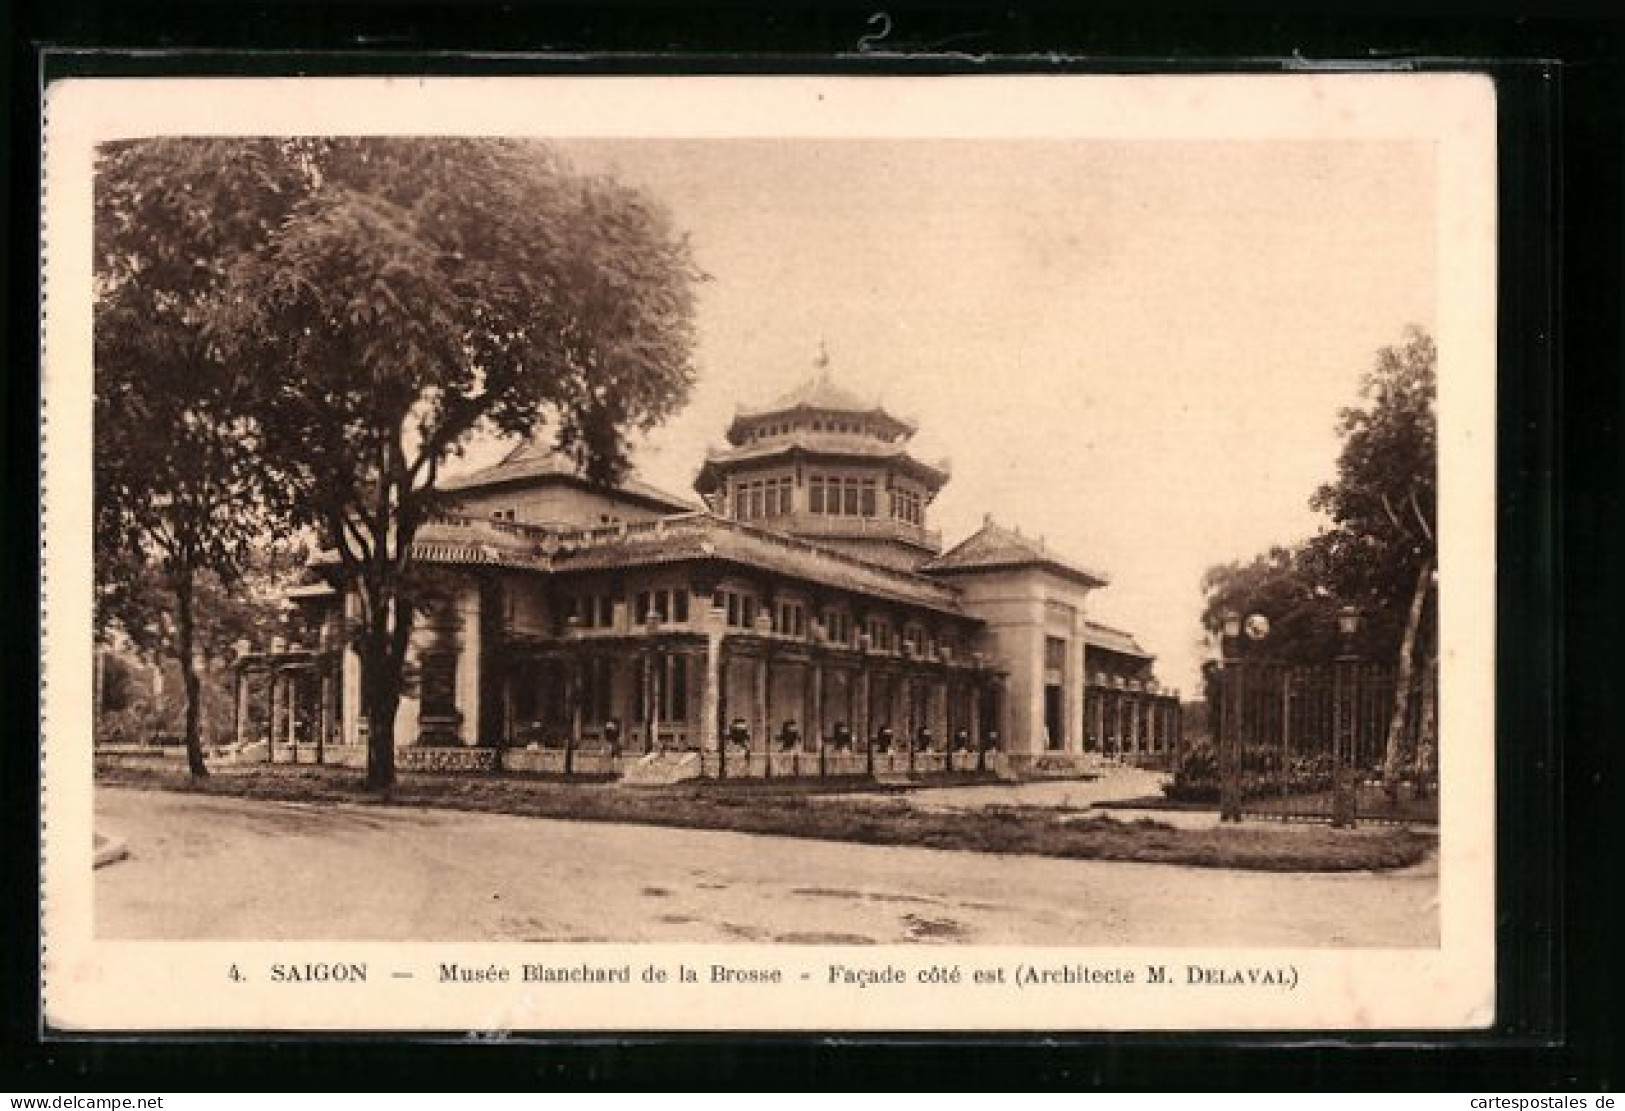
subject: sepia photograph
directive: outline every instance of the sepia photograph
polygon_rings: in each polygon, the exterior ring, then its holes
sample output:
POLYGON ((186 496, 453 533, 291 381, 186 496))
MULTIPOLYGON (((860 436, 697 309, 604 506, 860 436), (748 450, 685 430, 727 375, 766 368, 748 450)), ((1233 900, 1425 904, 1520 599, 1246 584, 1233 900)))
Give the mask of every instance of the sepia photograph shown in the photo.
POLYGON ((1493 1020, 1494 98, 1470 77, 1227 78, 70 82, 52 97, 45 365, 48 715, 47 1014, 66 1027, 415 1028, 1363 1028, 1482 1025, 1493 1020))

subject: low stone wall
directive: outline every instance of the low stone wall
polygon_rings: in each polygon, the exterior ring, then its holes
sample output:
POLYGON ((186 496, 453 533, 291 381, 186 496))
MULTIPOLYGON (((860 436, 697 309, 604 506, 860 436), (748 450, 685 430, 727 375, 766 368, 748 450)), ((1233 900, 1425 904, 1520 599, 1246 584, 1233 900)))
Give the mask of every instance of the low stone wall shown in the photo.
POLYGON ((440 747, 419 746, 402 748, 397 751, 396 760, 399 770, 411 772, 446 773, 491 773, 500 770, 500 751, 493 748, 471 747, 440 747))
POLYGON ((817 751, 774 752, 770 755, 734 749, 728 752, 725 766, 715 752, 707 752, 702 762, 706 778, 744 779, 825 777, 834 778, 865 776, 910 778, 998 771, 1000 760, 999 754, 988 752, 983 766, 979 766, 978 755, 975 751, 917 751, 911 761, 908 752, 901 750, 868 754, 861 750, 826 750, 821 761, 817 751))
POLYGON ((699 751, 661 751, 646 755, 628 763, 623 772, 621 782, 630 786, 656 786, 669 785, 699 778, 702 773, 701 757, 699 751))
MULTIPOLYGON (((566 752, 561 748, 508 748, 500 750, 502 770, 512 773, 563 776, 566 770, 566 752)), ((616 757, 606 750, 587 749, 572 752, 569 762, 571 774, 586 776, 613 776, 619 774, 624 764, 625 757, 616 757)))
POLYGON ((1057 778, 1071 778, 1087 774, 1098 760, 1096 756, 1089 754, 1061 753, 1036 753, 1032 754, 1005 754, 1003 764, 1009 774, 1022 778, 1034 779, 1057 778))
POLYGON ((367 764, 367 754, 365 745, 327 745, 323 754, 324 764, 354 768, 365 768, 367 764))

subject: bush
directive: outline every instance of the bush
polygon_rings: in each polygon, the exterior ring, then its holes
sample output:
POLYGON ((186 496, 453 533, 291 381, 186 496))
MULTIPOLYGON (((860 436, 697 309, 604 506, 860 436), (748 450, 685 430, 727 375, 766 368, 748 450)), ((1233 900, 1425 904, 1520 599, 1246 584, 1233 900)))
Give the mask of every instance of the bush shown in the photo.
MULTIPOLYGON (((1244 745, 1241 755, 1239 786, 1243 798, 1283 794, 1311 794, 1331 790, 1336 766, 1329 752, 1293 757, 1283 765, 1281 750, 1276 745, 1244 745)), ((1167 798, 1175 801, 1212 802, 1220 798, 1221 780, 1218 750, 1212 742, 1204 741, 1185 749, 1174 768, 1172 779, 1162 788, 1167 798)))

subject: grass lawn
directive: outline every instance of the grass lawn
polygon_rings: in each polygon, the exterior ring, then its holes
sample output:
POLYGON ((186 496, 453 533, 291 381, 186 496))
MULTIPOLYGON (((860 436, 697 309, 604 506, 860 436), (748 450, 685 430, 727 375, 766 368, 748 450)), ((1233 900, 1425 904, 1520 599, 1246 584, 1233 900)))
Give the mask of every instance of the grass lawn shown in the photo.
POLYGON ((446 808, 555 819, 632 823, 876 844, 1098 860, 1114 860, 1273 871, 1337 872, 1393 869, 1421 862, 1435 838, 1406 829, 1336 831, 1321 827, 1290 829, 1183 829, 1148 818, 1127 821, 1047 807, 991 805, 978 810, 948 814, 919 810, 900 800, 814 798, 794 789, 719 790, 706 784, 648 788, 552 782, 519 776, 403 774, 387 795, 365 790, 359 770, 289 765, 225 770, 195 783, 180 769, 99 759, 96 774, 99 783, 271 801, 360 803, 446 808))
MULTIPOLYGON (((1436 826, 1438 822, 1438 798, 1436 793, 1417 797, 1407 787, 1397 800, 1391 799, 1380 786, 1366 784, 1359 787, 1356 806, 1356 819, 1361 820, 1436 826)), ((1244 814, 1262 816, 1279 816, 1332 815, 1333 801, 1331 791, 1283 796, 1264 795, 1248 798, 1243 805, 1244 814)), ((1099 804, 1104 809, 1160 810, 1190 812, 1218 811, 1218 801, 1173 800, 1159 794, 1137 798, 1113 800, 1099 804)))

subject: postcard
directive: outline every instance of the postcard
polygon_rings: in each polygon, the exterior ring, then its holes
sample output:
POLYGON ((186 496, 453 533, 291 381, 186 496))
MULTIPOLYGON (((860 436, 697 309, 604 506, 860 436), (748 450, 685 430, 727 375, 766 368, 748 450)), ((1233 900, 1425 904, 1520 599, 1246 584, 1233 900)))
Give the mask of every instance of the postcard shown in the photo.
POLYGON ((1360 1031, 1481 1029, 1494 1021, 1496 145, 1494 84, 1470 74, 69 78, 47 87, 43 193, 43 1014, 53 1036, 135 1031, 1360 1031))

